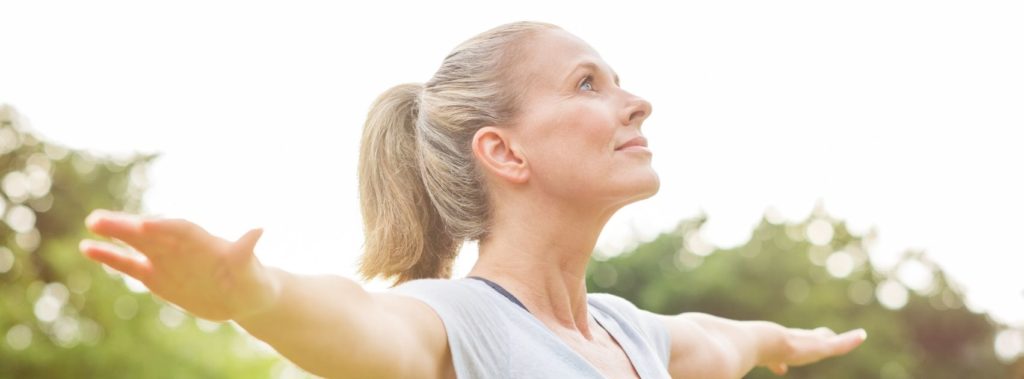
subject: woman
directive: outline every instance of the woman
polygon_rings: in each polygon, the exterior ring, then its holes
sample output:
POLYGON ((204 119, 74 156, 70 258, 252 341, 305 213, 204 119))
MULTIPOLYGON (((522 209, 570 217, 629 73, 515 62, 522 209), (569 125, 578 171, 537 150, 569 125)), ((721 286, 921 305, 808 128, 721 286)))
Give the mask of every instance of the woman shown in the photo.
POLYGON ((86 222, 92 232, 121 240, 145 255, 145 259, 131 259, 114 245, 83 240, 84 254, 141 281, 155 294, 200 317, 213 320, 232 320, 308 371, 327 377, 392 378, 739 378, 759 364, 783 375, 789 365, 801 365, 850 351, 865 339, 863 329, 838 335, 823 327, 813 331, 786 328, 764 321, 739 322, 702 314, 659 315, 640 309, 619 296, 587 293, 583 274, 600 232, 613 213, 626 204, 655 195, 660 185, 640 126, 651 113, 651 104, 621 88, 616 74, 587 43, 552 24, 521 22, 498 26, 457 46, 428 83, 399 85, 382 94, 372 106, 364 129, 359 168, 362 209, 367 238, 360 271, 365 278, 396 278, 397 286, 383 293, 366 292, 357 282, 336 276, 300 276, 260 264, 252 252, 262 230, 254 229, 236 241, 225 241, 182 219, 149 219, 103 211, 94 212, 86 222), (479 258, 467 278, 449 279, 453 260, 463 240, 479 240, 479 258))

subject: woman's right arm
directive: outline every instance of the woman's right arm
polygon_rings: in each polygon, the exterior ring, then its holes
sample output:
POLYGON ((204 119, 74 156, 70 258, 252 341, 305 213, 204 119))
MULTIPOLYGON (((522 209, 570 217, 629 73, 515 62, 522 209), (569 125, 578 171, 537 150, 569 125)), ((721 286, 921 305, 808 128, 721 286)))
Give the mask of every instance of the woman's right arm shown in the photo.
POLYGON ((334 275, 300 275, 260 264, 253 253, 253 248, 261 233, 257 228, 236 241, 227 241, 211 235, 193 223, 178 219, 146 219, 128 214, 98 211, 88 217, 86 224, 94 233, 123 241, 145 256, 137 259, 125 254, 119 246, 96 241, 83 241, 81 249, 85 255, 139 280, 156 295, 199 317, 211 320, 233 320, 248 332, 272 346, 280 353, 311 373, 326 377, 370 377, 391 378, 414 377, 442 377, 448 346, 442 322, 426 304, 408 297, 386 293, 369 293, 353 280, 334 275))
POLYGON ((275 303, 263 311, 234 319, 237 323, 254 336, 274 346, 280 353, 308 371, 325 377, 378 378, 441 377, 442 359, 448 346, 442 323, 432 310, 423 303, 404 296, 367 292, 356 282, 343 277, 331 275, 302 276, 275 268, 269 268, 280 285, 280 294, 275 303))

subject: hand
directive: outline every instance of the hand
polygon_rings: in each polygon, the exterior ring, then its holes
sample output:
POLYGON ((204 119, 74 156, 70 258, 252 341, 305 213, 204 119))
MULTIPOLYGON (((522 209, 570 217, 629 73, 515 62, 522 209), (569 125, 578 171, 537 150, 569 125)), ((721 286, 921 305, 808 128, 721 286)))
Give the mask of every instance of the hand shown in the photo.
POLYGON ((123 246, 94 240, 82 240, 80 250, 88 257, 121 272, 143 283, 154 294, 201 318, 220 321, 249 315, 269 307, 276 299, 279 286, 268 268, 259 263, 252 251, 263 230, 254 228, 236 241, 229 241, 213 236, 196 224, 180 219, 148 219, 133 215, 96 209, 86 218, 86 227, 94 233, 122 241, 142 254, 144 258, 135 258, 126 254, 123 246))
POLYGON ((853 330, 838 335, 829 328, 822 327, 812 330, 785 328, 782 333, 781 347, 777 349, 771 349, 772 353, 763 359, 761 365, 765 366, 778 375, 782 375, 787 372, 789 366, 800 366, 816 362, 826 358, 845 354, 860 345, 867 337, 866 331, 862 329, 853 330))

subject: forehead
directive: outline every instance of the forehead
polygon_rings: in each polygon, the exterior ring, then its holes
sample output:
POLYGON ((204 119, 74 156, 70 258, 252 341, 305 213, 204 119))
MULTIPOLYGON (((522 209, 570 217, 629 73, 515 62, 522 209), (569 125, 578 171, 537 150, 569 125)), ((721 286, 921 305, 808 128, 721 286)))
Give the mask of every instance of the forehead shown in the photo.
POLYGON ((594 49, 583 40, 561 29, 542 30, 532 37, 524 46, 524 60, 519 65, 528 80, 532 81, 536 84, 544 83, 550 85, 559 85, 566 77, 581 66, 597 69, 614 75, 613 71, 594 49))

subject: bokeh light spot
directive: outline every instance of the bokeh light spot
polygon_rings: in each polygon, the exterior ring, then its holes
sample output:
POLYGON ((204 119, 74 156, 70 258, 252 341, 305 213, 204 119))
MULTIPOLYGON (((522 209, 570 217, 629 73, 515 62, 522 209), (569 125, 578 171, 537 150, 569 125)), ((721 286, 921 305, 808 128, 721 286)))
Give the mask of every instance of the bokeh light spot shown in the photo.
POLYGON ((764 217, 767 222, 773 225, 779 225, 785 222, 785 218, 779 210, 774 207, 768 207, 764 213, 764 217))
POLYGON ((1024 353, 1024 332, 1011 329, 1007 329, 999 332, 996 336, 994 343, 995 351, 1000 361, 1007 364, 1015 361, 1017 357, 1024 353))
POLYGON ((34 308, 34 313, 37 319, 45 323, 53 322, 60 315, 60 311, 63 305, 59 300, 52 296, 43 294, 35 303, 34 308))
POLYGON ((25 232, 19 233, 15 236, 15 243, 25 252, 33 252, 38 248, 41 242, 41 236, 38 230, 34 227, 25 232))
POLYGON ((0 274, 8 272, 13 266, 15 257, 11 250, 5 247, 0 246, 0 274))
POLYGON ((78 344, 80 340, 80 330, 78 321, 75 318, 66 316, 62 316, 56 320, 53 326, 53 340, 58 345, 65 348, 71 348, 78 344))
POLYGON ((844 251, 838 251, 831 254, 827 260, 826 265, 826 269, 828 270, 829 274, 836 278, 846 278, 851 274, 854 268, 854 262, 850 254, 844 251))
POLYGON ((20 203, 28 198, 29 190, 29 182, 28 177, 25 173, 18 171, 13 171, 4 176, 0 184, 0 188, 13 203, 20 203))
POLYGON ((685 235, 684 242, 685 247, 692 253, 702 257, 709 255, 715 248, 706 242, 701 235, 699 230, 693 230, 685 235))
POLYGON ((806 229, 805 232, 808 241, 815 245, 821 246, 829 244, 832 240, 834 232, 832 225, 826 220, 820 219, 816 219, 809 224, 806 229))
POLYGON ((179 327, 184 322, 186 315, 182 311, 177 309, 170 305, 164 305, 159 312, 159 318, 162 323, 169 328, 173 329, 179 327))
POLYGON ((904 286, 898 282, 893 280, 887 280, 876 287, 876 296, 880 304, 891 310, 897 310, 906 305, 908 298, 908 292, 904 286))
POLYGON ((29 195, 34 198, 43 197, 49 193, 52 183, 49 173, 43 169, 36 166, 30 166, 26 169, 27 173, 27 188, 29 195))
POLYGON ((208 333, 212 333, 218 330, 222 323, 203 319, 199 318, 195 318, 196 326, 202 331, 208 333))
POLYGON ((4 218, 4 220, 13 231, 20 233, 28 232, 34 227, 36 219, 35 214, 29 207, 20 204, 14 206, 9 210, 4 218))
POLYGON ((19 324, 8 329, 6 336, 6 340, 9 346, 14 350, 24 350, 31 344, 33 335, 31 330, 27 325, 19 324))
POLYGON ((914 260, 908 260, 901 264, 897 272, 897 276, 902 283, 909 288, 921 294, 929 294, 936 289, 934 277, 934 273, 921 262, 914 260))
POLYGON ((19 140, 18 135, 15 131, 10 128, 5 127, 0 129, 0 154, 5 154, 10 152, 18 148, 20 144, 19 140))

